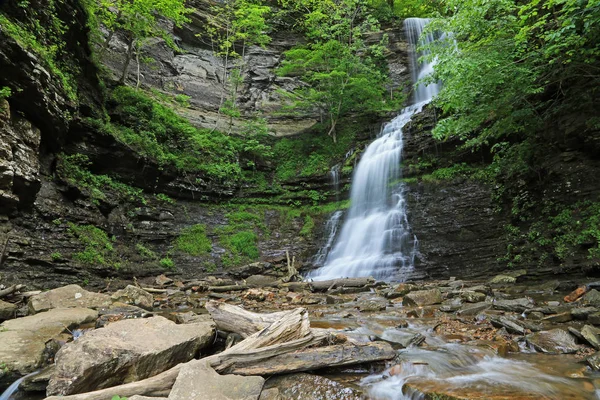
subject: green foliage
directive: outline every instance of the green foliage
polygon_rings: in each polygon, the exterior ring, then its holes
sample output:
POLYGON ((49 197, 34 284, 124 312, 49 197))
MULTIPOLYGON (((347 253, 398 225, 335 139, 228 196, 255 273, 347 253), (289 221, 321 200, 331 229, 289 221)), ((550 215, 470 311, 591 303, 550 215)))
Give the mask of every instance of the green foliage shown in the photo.
POLYGON ((89 265, 110 266, 116 269, 121 268, 121 262, 116 253, 112 241, 104 231, 92 225, 77 225, 69 222, 68 229, 70 234, 77 238, 80 243, 84 246, 84 250, 73 254, 73 259, 80 262, 85 265, 89 265))
POLYGON ((82 154, 76 154, 68 155, 61 153, 58 158, 56 170, 58 175, 67 182, 76 187, 86 190, 93 201, 97 203, 102 200, 106 200, 106 195, 105 191, 111 190, 127 201, 138 202, 145 205, 146 201, 142 190, 122 183, 106 175, 96 175, 91 173, 88 168, 91 164, 88 157, 82 154))
POLYGON ((184 172, 203 172, 212 178, 224 180, 237 180, 242 172, 237 161, 240 142, 217 131, 195 128, 189 121, 179 116, 171 109, 158 103, 143 93, 127 87, 119 87, 112 92, 112 100, 116 106, 115 112, 119 117, 119 125, 113 124, 116 128, 114 132, 118 139, 131 146, 145 155, 152 158, 162 165, 172 165, 184 172))
POLYGON ((136 244, 135 248, 139 255, 145 258, 150 260, 154 260, 158 259, 158 258, 157 254, 140 243, 139 243, 137 244, 136 244))
POLYGON ((278 74, 300 76, 310 86, 298 88, 292 95, 283 93, 290 101, 287 111, 296 114, 305 114, 312 115, 317 111, 325 122, 329 133, 335 142, 337 123, 341 117, 350 113, 375 113, 397 108, 400 98, 393 100, 387 98, 387 71, 383 68, 385 47, 388 37, 384 35, 380 43, 368 45, 362 40, 365 34, 379 29, 377 19, 370 14, 367 2, 363 0, 320 1, 304 0, 280 0, 284 8, 301 15, 298 24, 310 41, 307 45, 297 47, 285 52, 285 58, 278 74))
POLYGON ((314 220, 310 215, 306 215, 304 220, 304 224, 299 234, 306 237, 310 236, 312 233, 315 225, 314 220))
POLYGON ((257 259, 259 255, 259 251, 257 247, 258 237, 254 232, 250 231, 241 231, 231 236, 226 242, 229 248, 234 254, 234 256, 239 256, 247 258, 251 260, 257 259))
POLYGON ((202 224, 197 224, 183 229, 180 235, 175 242, 175 248, 178 250, 193 256, 199 256, 208 253, 212 250, 212 243, 206 234, 206 227, 202 224))
POLYGON ((101 54, 107 47, 115 32, 119 31, 124 33, 125 40, 129 48, 126 54, 127 59, 121 80, 124 80, 128 64, 134 48, 139 48, 146 39, 153 37, 161 37, 172 47, 176 47, 164 20, 172 22, 175 26, 179 27, 185 22, 189 21, 187 15, 194 10, 190 8, 186 8, 183 0, 102 0, 88 2, 89 13, 94 16, 93 20, 98 26, 93 27, 98 30, 101 26, 109 31, 109 36, 103 44, 101 50, 101 54))
POLYGON ((326 137, 319 133, 306 134, 292 138, 284 138, 278 141, 273 147, 274 159, 277 163, 275 176, 280 181, 285 181, 294 180, 300 177, 318 176, 326 174, 330 169, 333 164, 342 159, 350 147, 354 139, 355 132, 352 124, 344 124, 343 128, 338 133, 337 143, 333 143, 326 137))
POLYGON ((405 19, 406 18, 413 17, 428 18, 443 12, 445 2, 437 0, 432 1, 412 0, 404 0, 400 1, 388 0, 369 0, 369 7, 373 10, 372 14, 377 17, 380 21, 387 21, 393 18, 405 19))
POLYGON ((0 88, 0 101, 7 98, 11 96, 12 92, 10 88, 5 86, 0 88))
POLYGON ((534 0, 518 3, 507 0, 482 1, 478 0, 448 0, 447 5, 452 17, 435 20, 430 29, 451 33, 429 47, 432 53, 428 58, 437 60, 434 79, 440 79, 445 83, 436 101, 447 117, 440 121, 434 130, 434 136, 441 139, 457 137, 466 141, 467 146, 491 145, 506 138, 510 135, 519 138, 530 135, 545 122, 550 122, 559 110, 569 107, 574 108, 593 107, 596 87, 600 81, 600 75, 595 72, 600 66, 600 27, 591 21, 600 21, 600 8, 596 0, 558 0, 544 1, 534 0))
POLYGON ((62 259, 62 254, 59 252, 53 252, 51 255, 51 257, 53 261, 57 261, 62 259))
POLYGON ((173 270, 175 269, 175 265, 174 261, 170 258, 169 257, 165 257, 160 260, 159 263, 162 267, 166 269, 173 270))
POLYGON ((118 395, 116 395, 112 397, 111 400, 127 400, 127 397, 121 397, 118 395))
POLYGON ((510 266, 515 266, 520 263, 536 263, 539 267, 553 261, 560 263, 568 262, 582 254, 593 263, 597 263, 600 259, 600 202, 582 201, 573 205, 565 206, 550 204, 541 208, 541 217, 527 226, 519 227, 511 225, 505 226, 509 242, 506 255, 500 260, 506 262, 510 266))
POLYGON ((175 201, 170 197, 168 195, 161 193, 159 193, 155 195, 155 196, 157 200, 165 204, 175 205, 175 201))
POLYGON ((28 8, 29 18, 23 21, 13 22, 4 15, 0 13, 0 29, 26 49, 40 56, 41 61, 53 77, 57 78, 67 97, 73 102, 77 102, 77 88, 73 75, 77 72, 77 66, 68 65, 69 56, 66 52, 65 46, 66 42, 64 38, 68 32, 68 28, 62 20, 58 17, 55 0, 49 0, 45 8, 39 10, 28 8))

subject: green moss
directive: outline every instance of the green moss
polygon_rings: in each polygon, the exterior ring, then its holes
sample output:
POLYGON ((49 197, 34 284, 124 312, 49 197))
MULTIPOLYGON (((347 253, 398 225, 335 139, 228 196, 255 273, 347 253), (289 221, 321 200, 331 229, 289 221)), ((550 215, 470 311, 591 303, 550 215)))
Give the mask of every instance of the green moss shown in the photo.
POLYGON ((5 33, 26 49, 41 56, 41 60, 48 69, 50 73, 60 81, 65 93, 71 101, 77 101, 77 90, 72 70, 74 67, 67 65, 64 60, 68 59, 65 52, 65 43, 62 36, 66 33, 67 28, 57 15, 55 1, 49 0, 45 9, 39 10, 28 8, 30 17, 27 22, 13 22, 6 16, 0 13, 0 25, 5 33), (49 22, 41 24, 42 17, 49 22))
POLYGON ((178 250, 193 256, 199 256, 208 253, 212 250, 212 243, 206 234, 206 228, 204 224, 199 224, 183 229, 175 244, 175 248, 178 250))
POLYGON ((159 263, 162 267, 166 269, 173 270, 175 269, 175 265, 174 261, 170 258, 169 257, 165 257, 160 260, 159 263))
POLYGON ((286 181, 295 180, 299 177, 306 177, 323 175, 327 173, 333 165, 342 160, 354 141, 355 134, 354 130, 355 123, 346 122, 339 125, 343 127, 338 133, 338 141, 334 144, 330 137, 320 130, 292 138, 285 138, 278 141, 273 147, 274 159, 277 164, 275 176, 280 181, 286 181))
POLYGON ((53 261, 57 261, 62 259, 62 256, 60 252, 53 252, 51 255, 51 257, 53 261))
POLYGON ((115 251, 112 241, 104 231, 92 225, 77 225, 69 222, 68 227, 70 234, 77 238, 80 243, 84 246, 84 250, 73 254, 73 259, 85 265, 91 265, 110 266, 116 269, 121 268, 121 262, 115 251))
POLYGON ((157 254, 140 243, 139 243, 137 244, 136 244, 135 248, 139 255, 145 258, 150 260, 154 260, 158 259, 158 258, 157 254))
POLYGON ((310 215, 306 215, 304 220, 304 224, 300 232, 300 235, 306 237, 311 235, 315 225, 314 220, 310 215))
POLYGON ((112 92, 111 101, 115 108, 114 113, 117 120, 113 121, 110 128, 105 129, 121 141, 134 148, 142 154, 153 159, 162 165, 173 166, 183 172, 202 172, 215 179, 237 181, 241 175, 241 169, 238 162, 240 148, 242 144, 241 140, 226 135, 218 131, 196 128, 187 120, 176 114, 172 109, 157 102, 142 92, 126 87, 119 87, 112 92))
POLYGON ((96 175, 91 173, 88 168, 91 164, 87 156, 80 154, 76 154, 70 155, 60 154, 58 158, 56 170, 58 175, 68 183, 87 192, 93 201, 97 203, 101 200, 106 200, 106 191, 111 191, 120 196, 123 200, 147 204, 146 200, 141 189, 135 188, 120 182, 106 175, 96 175))
POLYGON ((155 195, 155 198, 159 201, 165 204, 169 204, 171 205, 175 204, 175 200, 174 200, 167 195, 162 193, 159 193, 155 195))

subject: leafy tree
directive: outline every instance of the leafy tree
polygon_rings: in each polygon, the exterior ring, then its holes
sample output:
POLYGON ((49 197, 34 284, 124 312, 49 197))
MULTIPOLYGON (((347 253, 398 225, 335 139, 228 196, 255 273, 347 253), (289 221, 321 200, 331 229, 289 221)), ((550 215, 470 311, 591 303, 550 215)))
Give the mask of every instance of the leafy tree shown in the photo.
POLYGON ((433 134, 439 138, 459 137, 466 141, 467 145, 475 147, 486 144, 493 144, 509 135, 519 134, 523 137, 531 136, 541 124, 547 122, 563 108, 591 106, 598 95, 596 88, 600 82, 600 23, 600 2, 596 0, 534 0, 523 3, 516 3, 510 0, 447 0, 450 18, 440 18, 431 24, 431 29, 451 33, 432 45, 431 58, 437 60, 434 79, 442 79, 444 86, 437 99, 437 104, 443 108, 447 117, 438 123, 433 134))
POLYGON ((160 22, 161 19, 166 19, 179 26, 188 21, 187 15, 194 10, 185 7, 184 0, 101 0, 97 3, 90 5, 92 13, 96 15, 97 21, 108 29, 109 34, 101 48, 101 53, 107 48, 115 33, 122 30, 125 34, 127 47, 126 59, 120 80, 123 84, 135 48, 138 52, 145 39, 158 36, 162 37, 170 44, 174 46, 172 39, 160 22))
POLYGON ((316 43, 306 47, 297 48, 286 52, 286 58, 278 73, 283 74, 300 74, 309 86, 298 89, 290 97, 292 101, 291 108, 298 112, 313 112, 317 110, 328 127, 328 133, 336 142, 336 128, 339 118, 351 112, 361 111, 366 112, 380 110, 385 104, 385 77, 370 60, 361 58, 348 46, 336 40, 330 40, 323 43, 316 43))
POLYGON ((260 0, 226 0, 221 4, 211 7, 214 16, 208 19, 208 23, 205 29, 213 48, 213 52, 223 60, 222 67, 222 81, 228 95, 228 99, 222 98, 219 111, 229 117, 229 125, 232 126, 234 118, 240 118, 240 113, 237 104, 237 100, 239 89, 244 80, 243 67, 247 47, 251 45, 265 46, 271 39, 268 35, 269 27, 266 19, 270 12, 270 8, 262 4, 260 0), (230 68, 232 59, 235 67, 230 68))
POLYGON ((326 123, 328 133, 336 142, 336 127, 340 118, 351 112, 374 112, 388 109, 396 105, 396 101, 386 99, 386 88, 387 78, 382 67, 386 36, 378 44, 366 45, 363 39, 364 34, 379 30, 378 20, 372 15, 369 3, 365 0, 318 1, 314 0, 280 0, 283 7, 298 18, 297 28, 301 29, 312 43, 297 47, 287 52, 278 74, 300 76, 309 86, 298 89, 289 97, 292 101, 289 108, 296 112, 309 113, 319 112, 322 121, 326 123))

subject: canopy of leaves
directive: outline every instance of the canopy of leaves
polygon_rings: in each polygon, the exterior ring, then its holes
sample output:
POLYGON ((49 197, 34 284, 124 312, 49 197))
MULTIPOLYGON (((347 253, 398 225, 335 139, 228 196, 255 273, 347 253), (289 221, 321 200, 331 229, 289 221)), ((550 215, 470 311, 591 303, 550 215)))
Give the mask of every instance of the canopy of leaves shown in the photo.
POLYGON ((383 55, 387 38, 385 34, 379 43, 367 45, 364 40, 365 33, 379 30, 378 21, 370 12, 367 0, 324 1, 304 0, 299 1, 281 0, 283 7, 298 17, 297 27, 305 33, 310 43, 304 46, 300 46, 286 52, 279 74, 300 76, 309 85, 293 92, 290 108, 296 112, 309 113, 319 112, 322 120, 327 121, 330 135, 335 139, 336 124, 340 117, 352 112, 377 112, 396 107, 396 102, 387 99, 387 76, 385 72, 383 55))
POLYGON ((460 137, 473 147, 494 143, 514 133, 530 134, 564 107, 579 107, 591 104, 598 95, 598 84, 600 80, 600 2, 596 0, 535 0, 520 4, 509 0, 447 0, 451 17, 438 19, 431 24, 431 29, 450 33, 431 45, 431 58, 437 60, 435 78, 444 81, 444 87, 437 99, 437 104, 442 107, 448 117, 439 122, 433 134, 439 138, 460 137))

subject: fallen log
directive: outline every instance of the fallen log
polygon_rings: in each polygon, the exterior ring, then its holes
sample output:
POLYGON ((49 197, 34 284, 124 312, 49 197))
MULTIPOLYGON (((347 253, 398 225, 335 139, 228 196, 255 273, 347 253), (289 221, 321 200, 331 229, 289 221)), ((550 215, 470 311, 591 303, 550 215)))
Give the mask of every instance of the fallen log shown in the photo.
POLYGON ((246 364, 242 362, 234 363, 227 367, 220 366, 214 367, 218 372, 223 373, 243 375, 273 375, 315 370, 327 367, 341 366, 393 359, 396 354, 391 345, 385 342, 371 342, 369 343, 351 343, 322 347, 311 348, 277 355, 261 361, 260 363, 252 362, 246 364))
POLYGON ((150 293, 162 294, 167 292, 167 289, 161 289, 146 287, 142 287, 143 290, 150 293))
POLYGON ((310 282, 310 284, 312 291, 326 291, 342 287, 362 287, 371 284, 375 283, 375 279, 371 277, 360 277, 358 278, 343 278, 331 280, 310 282))
MULTIPOLYGON (((228 367, 236 365, 242 360, 248 362, 259 362, 276 354, 286 351, 292 351, 313 342, 314 338, 311 331, 306 309, 300 308, 287 313, 285 317, 250 336, 243 341, 221 353, 204 358, 210 365, 228 367)), ((45 400, 106 400, 114 396, 129 397, 136 395, 156 395, 172 388, 181 368, 186 363, 181 363, 170 369, 152 377, 142 380, 91 392, 64 396, 50 396, 45 400)))
POLYGON ((284 317, 288 315, 290 311, 277 312, 265 314, 256 313, 242 309, 243 308, 216 301, 208 301, 205 306, 208 311, 215 322, 217 329, 229 332, 239 333, 244 338, 248 337, 256 332, 265 328, 284 317))
POLYGON ((25 285, 21 284, 16 284, 18 285, 13 285, 5 289, 1 290, 0 291, 0 298, 7 296, 16 292, 25 287, 25 285))
POLYGON ((250 287, 244 284, 242 285, 238 285, 218 286, 212 286, 208 287, 208 291, 217 292, 222 292, 237 291, 246 290, 250 287))

